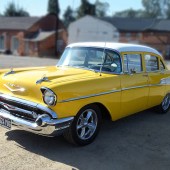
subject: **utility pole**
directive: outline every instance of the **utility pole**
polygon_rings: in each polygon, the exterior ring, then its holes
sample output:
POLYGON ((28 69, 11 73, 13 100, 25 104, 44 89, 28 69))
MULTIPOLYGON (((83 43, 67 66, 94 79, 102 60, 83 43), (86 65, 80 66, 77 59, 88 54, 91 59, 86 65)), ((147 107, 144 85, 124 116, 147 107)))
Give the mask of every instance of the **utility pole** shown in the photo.
POLYGON ((55 47, 55 52, 57 58, 58 56, 58 34, 59 22, 58 11, 57 13, 58 9, 58 5, 56 2, 56 27, 55 40, 56 38, 55 47))

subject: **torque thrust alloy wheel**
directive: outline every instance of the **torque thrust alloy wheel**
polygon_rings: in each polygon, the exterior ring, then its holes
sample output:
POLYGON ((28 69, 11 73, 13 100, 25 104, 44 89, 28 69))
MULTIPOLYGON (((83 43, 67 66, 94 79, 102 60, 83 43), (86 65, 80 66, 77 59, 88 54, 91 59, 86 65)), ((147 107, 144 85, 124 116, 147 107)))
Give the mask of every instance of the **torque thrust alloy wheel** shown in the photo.
POLYGON ((96 129, 97 125, 97 115, 95 111, 91 109, 88 109, 86 110, 82 113, 78 119, 76 129, 77 127, 77 134, 80 139, 85 140, 86 140, 92 137, 96 129))
POLYGON ((161 108, 160 108, 163 113, 169 112, 168 111, 170 107, 170 96, 168 93, 164 98, 161 104, 161 108))
POLYGON ((71 128, 69 130, 65 135, 66 139, 75 144, 80 145, 86 145, 91 143, 95 138, 98 133, 100 127, 101 119, 101 114, 99 108, 95 105, 89 105, 80 110, 72 124, 71 128))

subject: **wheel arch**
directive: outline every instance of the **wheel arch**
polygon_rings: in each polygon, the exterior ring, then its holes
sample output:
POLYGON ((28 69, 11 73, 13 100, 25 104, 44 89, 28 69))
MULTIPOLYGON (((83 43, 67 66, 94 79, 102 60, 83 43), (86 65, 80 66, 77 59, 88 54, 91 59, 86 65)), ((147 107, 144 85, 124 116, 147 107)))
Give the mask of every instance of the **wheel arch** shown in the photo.
POLYGON ((106 106, 101 103, 97 102, 93 102, 95 103, 91 103, 84 106, 83 108, 89 105, 95 105, 100 109, 101 113, 102 119, 107 120, 112 120, 110 113, 106 106))

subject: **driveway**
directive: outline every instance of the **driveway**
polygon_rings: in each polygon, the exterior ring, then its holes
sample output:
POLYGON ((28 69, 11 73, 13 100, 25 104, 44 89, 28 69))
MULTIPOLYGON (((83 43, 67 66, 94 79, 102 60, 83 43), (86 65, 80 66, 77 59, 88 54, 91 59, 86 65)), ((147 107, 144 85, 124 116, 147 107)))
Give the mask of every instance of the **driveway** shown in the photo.
MULTIPOLYGON (((170 169, 170 113, 163 115, 158 114, 151 111, 145 111, 114 122, 104 121, 102 125, 101 131, 95 142, 90 145, 83 147, 77 147, 70 144, 61 137, 49 138, 36 135, 20 130, 9 131, 3 128, 0 128, 0 169, 4 170, 19 169, 27 170, 27 169, 63 170, 71 170, 75 169, 86 170, 157 170, 166 170, 170 169)), ((27 57, 0 56, 0 68, 31 66, 35 66, 52 65, 56 64, 56 59, 46 59, 27 57)))

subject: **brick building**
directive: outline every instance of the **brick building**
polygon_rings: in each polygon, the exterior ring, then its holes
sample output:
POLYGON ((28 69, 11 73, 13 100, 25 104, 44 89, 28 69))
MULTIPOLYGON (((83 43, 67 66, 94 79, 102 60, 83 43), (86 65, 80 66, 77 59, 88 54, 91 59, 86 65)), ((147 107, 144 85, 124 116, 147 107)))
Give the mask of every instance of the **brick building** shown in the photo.
POLYGON ((0 51, 2 52, 11 53, 23 56, 23 55, 40 56, 53 56, 57 53, 55 52, 61 53, 65 47, 67 43, 67 32, 64 26, 60 20, 54 15, 47 15, 41 18, 37 17, 0 17, 0 51), (57 32, 56 34, 56 28, 58 27, 57 32))
POLYGON ((78 42, 85 41, 105 41, 120 42, 140 44, 144 44, 155 48, 162 53, 165 57, 170 59, 170 20, 153 19, 129 18, 116 18, 110 17, 98 18, 90 16, 86 16, 81 18, 74 22, 69 25, 68 34, 69 32, 68 42, 70 43, 80 41, 78 42))
POLYGON ((104 17, 106 18, 101 18, 101 19, 110 23, 116 27, 118 29, 119 33, 119 42, 123 42, 140 44, 144 44, 155 48, 162 53, 165 57, 170 59, 170 20, 157 19, 147 18, 116 18, 104 17))

